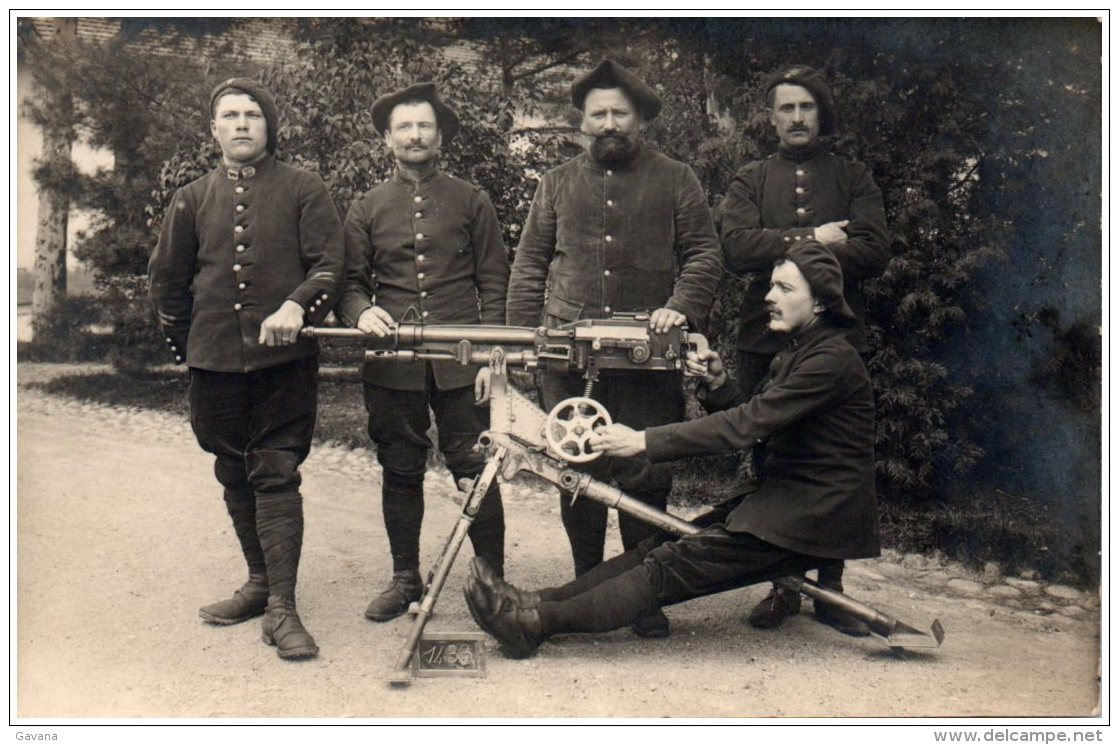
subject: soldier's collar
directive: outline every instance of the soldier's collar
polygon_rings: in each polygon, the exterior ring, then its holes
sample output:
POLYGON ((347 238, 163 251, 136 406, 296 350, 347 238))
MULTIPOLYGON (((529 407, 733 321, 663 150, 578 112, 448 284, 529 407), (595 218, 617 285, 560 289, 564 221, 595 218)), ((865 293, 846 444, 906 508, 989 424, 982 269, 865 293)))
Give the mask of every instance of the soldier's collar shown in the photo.
POLYGON ((249 179, 264 171, 272 159, 268 154, 250 164, 238 165, 234 165, 222 160, 221 167, 229 180, 238 180, 249 179))
POLYGON ((433 168, 428 172, 418 179, 411 174, 406 172, 402 168, 396 167, 393 177, 395 181, 408 185, 413 185, 430 182, 442 173, 438 167, 433 168))
POLYGON ((819 337, 843 331, 832 324, 825 318, 820 318, 816 323, 796 334, 791 334, 787 342, 788 348, 797 348, 819 337))
POLYGON ((781 157, 796 163, 802 163, 817 157, 825 152, 824 147, 817 141, 811 145, 800 148, 792 148, 788 147, 783 144, 779 145, 778 152, 781 157))

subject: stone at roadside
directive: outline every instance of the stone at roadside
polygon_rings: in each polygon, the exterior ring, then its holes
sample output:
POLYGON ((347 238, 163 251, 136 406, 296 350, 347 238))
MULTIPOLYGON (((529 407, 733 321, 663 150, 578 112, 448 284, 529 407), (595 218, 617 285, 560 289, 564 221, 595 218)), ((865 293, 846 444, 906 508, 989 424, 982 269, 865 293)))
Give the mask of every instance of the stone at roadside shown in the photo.
POLYGON ((1001 577, 1002 573, 1001 567, 998 562, 993 561, 989 561, 984 564, 983 571, 983 576, 986 581, 996 581, 1001 577))
POLYGON ((1053 584, 1055 585, 1050 585, 1045 588, 1045 593, 1050 596, 1062 599, 1075 601, 1080 598, 1080 591, 1064 585, 1053 584))
POLYGON ((1024 579, 1016 577, 1006 577, 1004 580, 1005 584, 1017 588, 1026 593, 1032 594, 1040 591, 1040 583, 1035 580, 1029 579, 1024 579))
POLYGON ((1020 597, 1022 593, 1019 589, 1008 585, 1001 584, 999 585, 993 585, 986 590, 989 595, 1002 598, 1016 598, 1020 597))
POLYGON ((906 568, 900 565, 888 562, 880 562, 874 567, 878 572, 888 578, 895 578, 908 576, 909 572, 906 568))
POLYGON ((914 553, 910 553, 905 555, 902 560, 902 564, 907 567, 914 569, 922 569, 926 568, 928 564, 928 559, 922 554, 914 553))
POLYGON ((1086 611, 1081 607, 1074 605, 1061 607, 1057 611, 1057 613, 1070 618, 1078 618, 1086 614, 1086 611))
POLYGON ((924 576, 923 580, 927 583, 937 586, 944 586, 951 579, 950 575, 942 571, 931 571, 924 576))
POLYGON ((947 587, 957 593, 974 596, 983 593, 985 587, 982 583, 971 580, 960 578, 953 578, 947 582, 947 587))

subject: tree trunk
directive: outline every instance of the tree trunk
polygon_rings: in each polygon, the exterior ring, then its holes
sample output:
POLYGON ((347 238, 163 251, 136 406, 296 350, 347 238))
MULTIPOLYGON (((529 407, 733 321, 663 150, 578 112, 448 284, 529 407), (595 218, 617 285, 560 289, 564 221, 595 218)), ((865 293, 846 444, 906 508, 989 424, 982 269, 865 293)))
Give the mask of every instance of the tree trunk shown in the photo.
MULTIPOLYGON (((66 269, 69 198, 64 191, 41 185, 39 189, 38 217, 35 244, 34 283, 32 302, 32 318, 33 326, 65 300, 67 283, 66 269)), ((43 163, 69 168, 73 136, 70 124, 73 102, 69 91, 60 86, 49 87, 39 84, 39 92, 49 103, 49 110, 57 112, 58 126, 44 126, 43 131, 43 163)), ((76 36, 76 19, 64 18, 54 20, 58 32, 50 45, 69 45, 76 36)))

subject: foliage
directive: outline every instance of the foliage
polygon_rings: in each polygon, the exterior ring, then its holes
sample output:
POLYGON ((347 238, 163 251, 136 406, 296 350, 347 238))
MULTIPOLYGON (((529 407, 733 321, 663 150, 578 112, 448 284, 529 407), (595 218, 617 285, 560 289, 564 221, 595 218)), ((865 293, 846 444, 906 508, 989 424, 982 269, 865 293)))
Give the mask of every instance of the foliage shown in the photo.
MULTIPOLYGON (((870 365, 878 402, 878 463, 880 494, 893 507, 968 497, 982 452, 1016 419, 981 405, 1003 389, 1029 384, 1098 417, 1100 361, 1097 304, 1065 289, 1092 286, 1099 267, 1099 32, 1088 23, 992 19, 484 19, 449 20, 307 20, 296 54, 259 73, 276 92, 281 111, 280 158, 322 174, 343 216, 353 200, 391 172, 392 164, 369 116, 376 96, 419 80, 434 80, 463 120, 458 138, 443 149, 443 168, 484 188, 495 204, 509 248, 516 246, 539 173, 577 153, 579 142, 567 87, 573 73, 608 55, 636 69, 664 97, 665 108, 644 134, 653 147, 692 165, 716 208, 739 166, 772 153, 777 145, 759 86, 767 72, 795 60, 824 69, 832 82, 841 118, 840 133, 828 143, 838 154, 867 163, 884 194, 895 255, 883 277, 867 283, 870 365), (444 52, 468 40, 482 55, 469 70, 444 52), (1047 310, 1072 303, 1068 327, 1047 310), (525 117, 556 124, 539 129, 517 129, 525 117), (1085 266, 1088 277, 1069 274, 1069 266, 1085 266), (989 363, 986 349, 998 349, 998 365, 989 363)), ((75 59, 69 85, 84 75, 76 126, 100 143, 126 153, 130 177, 116 181, 108 172, 91 181, 73 173, 45 174, 91 205, 104 204, 105 219, 83 242, 80 256, 101 269, 114 322, 137 361, 158 347, 143 298, 142 269, 172 191, 213 167, 218 155, 198 105, 210 85, 209 73, 176 59, 174 70, 129 51, 86 49, 75 59)), ((740 285, 729 275, 719 289, 707 334, 727 357, 733 349, 740 285)))
MULTIPOLYGON (((103 43, 77 40, 62 54, 52 51, 49 44, 39 45, 49 53, 24 57, 40 87, 68 90, 76 103, 69 119, 60 122, 57 112, 44 107, 44 99, 33 95, 24 102, 24 114, 41 126, 67 126, 83 143, 112 153, 113 164, 88 173, 72 168, 64 170, 41 166, 33 173, 40 187, 65 191, 76 207, 85 208, 95 215, 91 228, 78 236, 72 254, 93 270, 97 287, 103 292, 102 316, 113 329, 104 345, 113 361, 131 370, 162 358, 163 351, 146 298, 145 274, 153 239, 149 210, 145 210, 164 162, 185 142, 205 129, 207 120, 203 105, 209 86, 217 82, 202 60, 168 56, 129 43, 139 29, 135 23, 127 24, 120 35, 103 43)), ((175 26, 161 26, 164 41, 170 46, 182 31, 175 26)), ((26 19, 21 19, 21 36, 31 41, 35 30, 26 19)))
POLYGON ((33 341, 21 345, 17 352, 19 362, 59 362, 68 363, 98 361, 105 357, 109 340, 105 335, 96 333, 94 327, 102 321, 100 304, 92 297, 72 297, 52 308, 45 316, 32 320, 33 341))

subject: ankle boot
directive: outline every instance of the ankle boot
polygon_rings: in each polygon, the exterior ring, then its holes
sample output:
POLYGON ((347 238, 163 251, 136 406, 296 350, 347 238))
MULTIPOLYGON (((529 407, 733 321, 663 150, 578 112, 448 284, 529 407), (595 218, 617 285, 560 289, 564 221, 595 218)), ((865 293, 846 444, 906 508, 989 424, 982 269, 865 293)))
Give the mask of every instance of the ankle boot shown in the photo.
POLYGON ((277 647, 277 654, 284 659, 299 659, 317 656, 319 650, 313 638, 304 627, 297 613, 294 598, 289 596, 283 597, 269 597, 267 609, 262 623, 262 640, 265 644, 277 647))
POLYGON ((785 618, 797 614, 801 606, 801 601, 799 593, 777 584, 773 584, 769 593, 753 609, 747 619, 748 623, 755 628, 767 629, 776 628, 781 625, 785 618))
POLYGON ((199 608, 199 616, 208 623, 219 625, 232 625, 251 619, 264 613, 268 602, 269 590, 267 578, 264 574, 250 574, 248 581, 230 598, 199 608))
POLYGON ((392 620, 404 614, 412 603, 420 600, 423 594, 424 584, 418 571, 413 569, 395 572, 390 585, 371 601, 364 614, 366 618, 379 622, 384 622, 392 620))
POLYGON ((269 593, 265 562, 256 528, 256 516, 255 495, 251 492, 225 489, 224 500, 247 565, 249 574, 248 581, 230 598, 201 607, 198 614, 206 622, 219 625, 231 625, 245 621, 264 613, 269 593))

